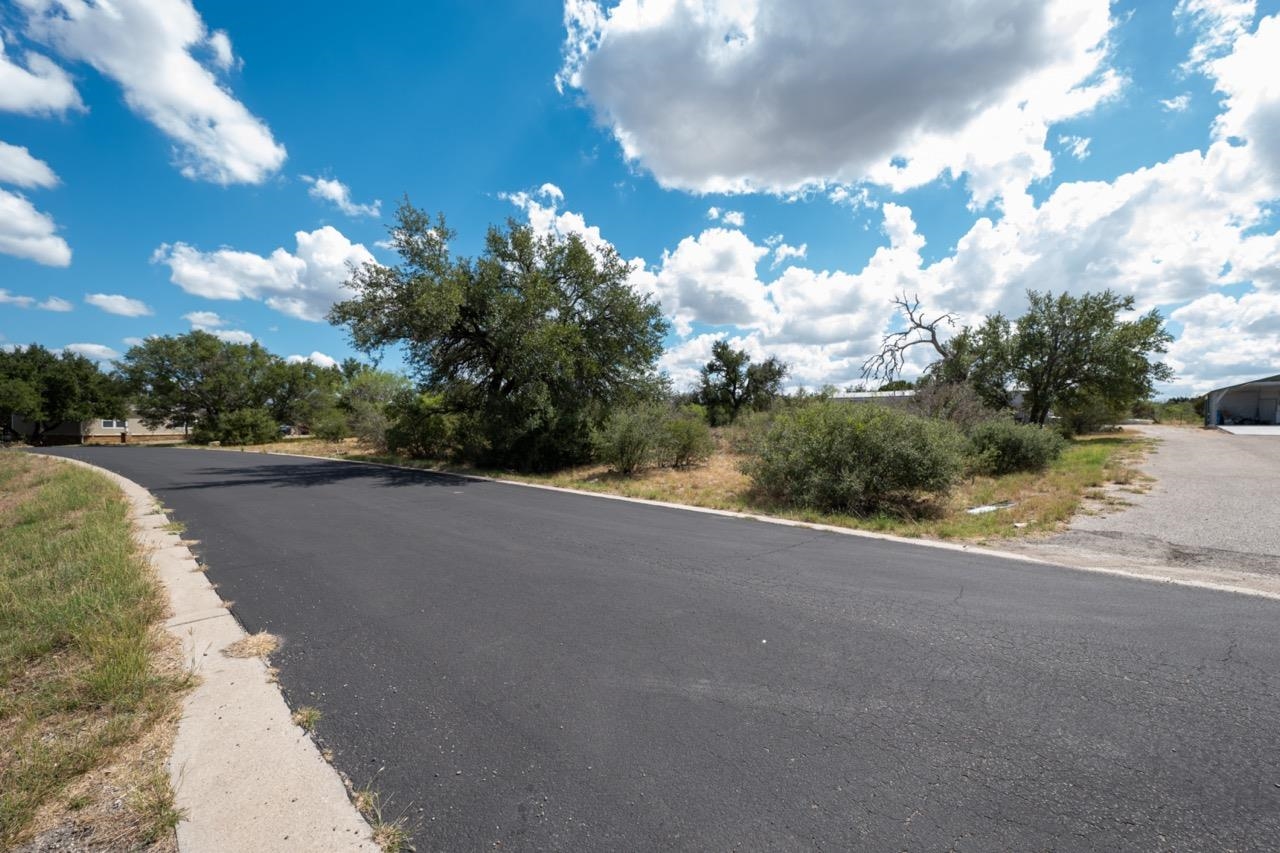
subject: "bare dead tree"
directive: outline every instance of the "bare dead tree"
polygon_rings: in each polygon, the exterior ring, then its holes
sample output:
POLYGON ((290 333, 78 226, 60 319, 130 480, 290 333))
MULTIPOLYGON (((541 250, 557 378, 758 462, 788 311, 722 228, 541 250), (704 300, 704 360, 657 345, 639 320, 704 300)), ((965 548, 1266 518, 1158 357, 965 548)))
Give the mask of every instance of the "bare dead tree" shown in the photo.
POLYGON ((880 351, 863 362, 862 377, 890 381, 899 374, 905 363, 906 350, 914 346, 924 344, 933 348, 943 361, 951 355, 947 345, 939 338, 939 328, 943 325, 954 328, 957 316, 951 312, 944 313, 931 320, 927 319, 917 294, 910 298, 904 293, 893 299, 893 304, 897 306, 907 321, 907 326, 904 330, 888 333, 883 339, 880 351))

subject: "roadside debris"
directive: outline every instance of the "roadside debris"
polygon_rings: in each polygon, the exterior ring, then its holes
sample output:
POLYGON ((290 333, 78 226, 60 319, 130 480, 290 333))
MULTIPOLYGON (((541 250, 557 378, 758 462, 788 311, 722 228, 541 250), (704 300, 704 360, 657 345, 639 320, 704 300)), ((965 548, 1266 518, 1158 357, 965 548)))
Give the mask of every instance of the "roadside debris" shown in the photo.
POLYGON ((1011 508, 1017 504, 1013 501, 1007 501, 1001 503, 977 506, 965 509, 965 512, 972 515, 976 515, 988 513, 1003 509, 1011 508))

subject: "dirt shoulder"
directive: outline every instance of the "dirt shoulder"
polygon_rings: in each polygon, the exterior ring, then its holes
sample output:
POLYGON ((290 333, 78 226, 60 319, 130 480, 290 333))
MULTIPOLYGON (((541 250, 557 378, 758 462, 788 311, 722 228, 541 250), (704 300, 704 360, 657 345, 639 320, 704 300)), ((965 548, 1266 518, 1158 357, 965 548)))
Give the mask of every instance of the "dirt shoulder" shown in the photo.
POLYGON ((1280 594, 1280 505, 1275 498, 1277 473, 1280 469, 1280 440, 1268 437, 1232 435, 1219 431, 1187 427, 1153 426, 1139 428, 1157 443, 1141 469, 1155 480, 1147 491, 1121 494, 1119 500, 1101 503, 1075 518, 1064 533, 1003 545, 1010 550, 1068 565, 1125 569, 1145 574, 1280 594))

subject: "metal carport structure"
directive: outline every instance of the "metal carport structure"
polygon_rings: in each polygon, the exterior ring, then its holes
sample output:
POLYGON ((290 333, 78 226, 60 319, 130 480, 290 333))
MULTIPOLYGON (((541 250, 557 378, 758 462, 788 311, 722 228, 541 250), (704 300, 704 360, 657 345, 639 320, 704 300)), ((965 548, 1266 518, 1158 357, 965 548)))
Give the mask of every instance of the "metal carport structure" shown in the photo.
POLYGON ((1212 427, 1227 424, 1280 424, 1280 374, 1213 390, 1206 395, 1205 424, 1212 427))

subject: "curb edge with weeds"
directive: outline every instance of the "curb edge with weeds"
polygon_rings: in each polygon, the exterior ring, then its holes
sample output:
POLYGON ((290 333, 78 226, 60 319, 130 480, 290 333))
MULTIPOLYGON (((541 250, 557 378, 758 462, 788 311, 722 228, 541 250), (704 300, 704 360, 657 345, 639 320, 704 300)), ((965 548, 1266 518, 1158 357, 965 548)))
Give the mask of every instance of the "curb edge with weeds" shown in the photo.
POLYGON ((313 733, 316 725, 322 717, 321 711, 313 706, 300 706, 291 714, 291 721, 308 733, 313 733))
POLYGON ((373 841, 385 853, 400 853, 414 850, 410 843, 407 814, 403 813, 389 821, 384 815, 383 797, 370 786, 350 790, 352 803, 369 824, 372 830, 373 841))
POLYGON ((265 631, 260 631, 256 633, 248 635, 228 645, 223 651, 224 656, 235 658, 259 658, 264 660, 271 654, 279 648, 280 643, 277 637, 265 631))

